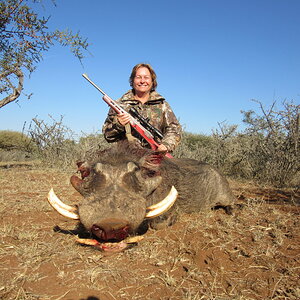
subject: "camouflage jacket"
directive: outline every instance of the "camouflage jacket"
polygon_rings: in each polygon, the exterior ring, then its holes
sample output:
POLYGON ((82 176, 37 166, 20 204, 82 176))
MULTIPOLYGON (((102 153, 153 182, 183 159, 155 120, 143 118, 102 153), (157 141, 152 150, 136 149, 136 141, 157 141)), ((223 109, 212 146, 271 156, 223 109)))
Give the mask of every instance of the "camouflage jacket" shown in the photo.
MULTIPOLYGON (((128 112, 132 106, 145 118, 148 118, 150 124, 161 131, 164 136, 162 140, 156 140, 160 144, 164 144, 167 148, 169 152, 173 151, 180 141, 182 129, 177 119, 170 106, 164 98, 155 91, 150 93, 150 98, 147 102, 143 104, 139 101, 134 99, 134 93, 130 90, 122 96, 117 102, 120 106, 128 112)), ((115 111, 111 108, 106 119, 102 129, 105 139, 109 142, 115 142, 126 138, 125 128, 118 122, 115 111)), ((148 143, 132 128, 132 135, 139 140, 143 147, 149 147, 148 143)))

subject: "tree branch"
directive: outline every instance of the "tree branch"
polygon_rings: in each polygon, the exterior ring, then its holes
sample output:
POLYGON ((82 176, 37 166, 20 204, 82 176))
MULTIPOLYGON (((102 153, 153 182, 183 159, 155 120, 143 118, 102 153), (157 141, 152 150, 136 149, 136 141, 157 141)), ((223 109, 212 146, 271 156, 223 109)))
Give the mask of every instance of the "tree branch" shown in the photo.
POLYGON ((18 82, 18 87, 16 87, 11 84, 12 92, 12 93, 0 101, 0 108, 11 102, 15 101, 20 95, 23 88, 24 80, 24 75, 21 69, 16 69, 14 72, 6 73, 0 75, 0 80, 4 77, 6 77, 7 80, 8 75, 15 74, 18 78, 19 84, 18 82))

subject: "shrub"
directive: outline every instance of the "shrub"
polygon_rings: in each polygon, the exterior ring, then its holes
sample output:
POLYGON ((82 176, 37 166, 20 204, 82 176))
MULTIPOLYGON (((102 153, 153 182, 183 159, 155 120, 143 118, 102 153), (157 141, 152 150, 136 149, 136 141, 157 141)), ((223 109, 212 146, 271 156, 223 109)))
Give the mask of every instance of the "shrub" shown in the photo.
POLYGON ((249 151, 249 161, 253 170, 253 176, 261 180, 273 183, 280 186, 287 185, 300 170, 300 109, 300 105, 295 105, 293 102, 283 101, 281 110, 276 110, 274 102, 269 109, 265 109, 260 101, 256 101, 259 105, 261 114, 251 111, 243 111, 244 117, 244 123, 248 126, 245 132, 251 139, 251 151, 249 151))
POLYGON ((32 142, 30 138, 24 134, 20 132, 6 130, 4 131, 0 131, 0 149, 7 150, 7 151, 12 150, 18 150, 29 151, 31 147, 32 142))
POLYGON ((107 148, 109 146, 103 135, 104 134, 93 133, 95 134, 92 134, 86 135, 80 138, 79 143, 79 152, 80 158, 84 158, 88 156, 92 153, 94 153, 101 149, 107 148))
POLYGON ((74 134, 68 127, 63 124, 63 116, 61 116, 59 121, 55 120, 52 116, 49 116, 52 123, 48 124, 43 120, 36 119, 35 117, 29 127, 28 132, 32 140, 36 145, 39 156, 43 163, 49 166, 54 166, 67 167, 72 162, 76 159, 76 155, 78 151, 77 143, 76 143, 74 138, 74 134))
POLYGON ((183 157, 197 159, 203 161, 209 161, 210 159, 210 153, 209 149, 210 149, 213 143, 213 140, 211 136, 209 136, 201 134, 194 134, 186 132, 183 132, 182 138, 181 142, 174 152, 174 156, 178 158, 182 158, 183 157))
POLYGON ((74 132, 63 124, 63 116, 61 116, 59 120, 56 120, 50 115, 50 123, 36 118, 33 119, 28 130, 28 133, 31 137, 32 141, 36 144, 40 158, 45 165, 52 167, 74 167, 75 163, 78 159, 84 159, 85 155, 87 154, 108 146, 102 134, 96 134, 98 133, 82 136, 77 142, 74 132))
POLYGON ((36 148, 33 142, 29 137, 24 134, 20 132, 6 130, 4 131, 0 131, 0 161, 18 161, 31 160, 36 158, 36 148))
POLYGON ((259 106, 259 112, 249 111, 242 111, 244 116, 243 121, 247 128, 242 132, 237 131, 237 125, 229 125, 225 123, 219 123, 219 128, 213 131, 212 136, 207 136, 184 133, 182 141, 175 153, 176 157, 186 157, 198 159, 209 163, 217 167, 225 174, 236 178, 255 179, 263 183, 269 183, 278 186, 284 186, 299 185, 300 162, 299 158, 300 154, 300 119, 299 114, 300 106, 291 102, 283 101, 281 110, 275 110, 275 101, 269 109, 265 109, 260 101, 255 101, 259 106))

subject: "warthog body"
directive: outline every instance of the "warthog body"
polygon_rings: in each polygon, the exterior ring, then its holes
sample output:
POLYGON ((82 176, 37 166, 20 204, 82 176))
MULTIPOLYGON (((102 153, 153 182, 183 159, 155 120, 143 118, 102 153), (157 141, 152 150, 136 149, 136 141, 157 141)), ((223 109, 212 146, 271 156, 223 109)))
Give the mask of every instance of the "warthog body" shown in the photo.
POLYGON ((144 220, 148 207, 162 200, 169 192, 173 185, 178 191, 178 197, 174 205, 167 212, 158 218, 150 219, 151 223, 164 220, 170 221, 178 211, 191 212, 206 210, 218 206, 229 206, 234 202, 234 197, 225 178, 213 167, 205 163, 190 159, 169 159, 143 149, 133 149, 129 146, 123 147, 114 147, 108 150, 97 153, 93 157, 82 163, 78 163, 81 178, 74 175, 71 178, 71 183, 83 196, 83 200, 78 206, 77 212, 83 226, 95 236, 102 240, 122 240, 129 234, 138 231, 144 220))

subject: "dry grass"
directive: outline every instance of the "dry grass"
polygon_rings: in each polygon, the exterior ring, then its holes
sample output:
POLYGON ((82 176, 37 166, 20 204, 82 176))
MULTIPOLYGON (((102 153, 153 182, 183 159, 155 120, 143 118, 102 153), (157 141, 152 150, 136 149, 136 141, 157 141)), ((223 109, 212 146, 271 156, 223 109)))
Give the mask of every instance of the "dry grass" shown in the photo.
MULTIPOLYGON (((221 210, 213 211, 208 214, 200 213, 189 215, 182 214, 177 223, 170 228, 156 231, 149 230, 139 245, 120 253, 109 255, 89 247, 84 247, 75 243, 76 236, 54 231, 55 226, 72 231, 76 226, 76 222, 66 220, 53 212, 46 201, 48 191, 52 185, 58 194, 70 203, 80 201, 80 197, 69 184, 70 172, 26 168, 20 166, 9 169, 0 169, 0 211, 1 217, 0 236, 0 299, 96 299, 105 300, 120 299, 203 300, 300 299, 300 266, 299 207, 287 200, 281 203, 276 202, 276 192, 271 200, 269 190, 250 185, 230 182, 243 207, 235 209, 233 215, 227 215, 221 210)), ((294 203, 299 201, 299 194, 293 194, 294 203)))

